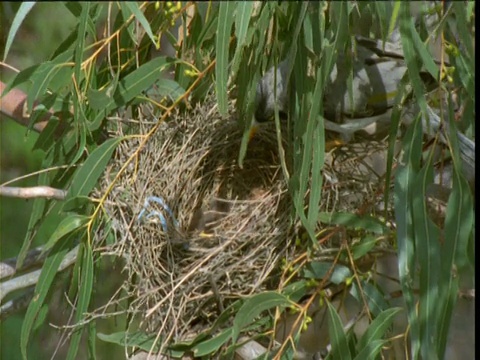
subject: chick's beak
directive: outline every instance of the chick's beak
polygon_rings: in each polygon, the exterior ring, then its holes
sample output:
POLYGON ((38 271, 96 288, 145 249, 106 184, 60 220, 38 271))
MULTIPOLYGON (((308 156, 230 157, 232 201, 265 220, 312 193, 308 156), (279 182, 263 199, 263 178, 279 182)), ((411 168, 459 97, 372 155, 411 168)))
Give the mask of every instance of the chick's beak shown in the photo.
POLYGON ((259 130, 259 126, 254 120, 254 122, 251 127, 249 133, 249 140, 250 142, 258 131, 259 130))

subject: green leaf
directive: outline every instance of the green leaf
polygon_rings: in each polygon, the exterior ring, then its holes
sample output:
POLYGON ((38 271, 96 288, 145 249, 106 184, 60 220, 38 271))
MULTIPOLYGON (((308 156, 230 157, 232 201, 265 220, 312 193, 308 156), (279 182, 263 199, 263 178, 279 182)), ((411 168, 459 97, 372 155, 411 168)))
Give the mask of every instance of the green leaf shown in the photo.
MULTIPOLYGON (((370 345, 373 342, 382 339, 386 332, 389 328, 393 322, 394 318, 402 309, 400 308, 389 308, 380 313, 372 322, 368 327, 366 331, 362 336, 357 344, 357 348, 359 353, 363 352, 366 348, 370 348, 370 351, 373 350, 370 345)), ((370 356, 366 358, 375 358, 375 356, 370 356)))
POLYGON ((96 347, 96 340, 97 336, 96 327, 96 323, 97 322, 93 321, 87 325, 88 327, 88 334, 89 334, 87 342, 88 342, 88 353, 89 359, 94 360, 96 359, 97 350, 96 347))
POLYGON ((71 50, 67 50, 67 51, 61 54, 53 60, 42 63, 32 74, 28 80, 32 81, 32 85, 27 94, 27 108, 30 112, 33 109, 35 101, 39 100, 41 96, 45 94, 45 93, 49 87, 51 81, 56 78, 57 75, 63 67, 71 65, 65 65, 66 62, 71 60, 72 52, 71 50))
POLYGON ((247 2, 239 1, 237 4, 235 19, 235 34, 237 38, 237 47, 242 48, 245 42, 247 31, 249 27, 250 19, 252 14, 254 2, 247 2))
POLYGON ((74 197, 68 200, 63 203, 62 212, 71 212, 79 209, 88 204, 92 204, 92 200, 89 197, 85 196, 81 196, 77 197, 74 197))
MULTIPOLYGON (((322 171, 324 163, 325 147, 325 138, 323 116, 319 116, 319 114, 323 113, 323 106, 321 101, 313 101, 308 118, 308 122, 314 124, 312 140, 312 151, 313 155, 311 175, 311 185, 308 213, 307 217, 310 224, 313 228, 316 226, 318 220, 322 190, 323 176, 322 171)), ((320 67, 317 71, 317 79, 312 97, 314 99, 319 99, 323 98, 323 82, 321 76, 322 69, 320 67)))
POLYGON ((101 90, 98 90, 90 88, 87 91, 87 95, 88 103, 91 108, 95 110, 101 110, 105 108, 105 104, 112 100, 114 92, 116 87, 116 83, 111 83, 108 87, 101 90))
MULTIPOLYGON (((303 276, 307 278, 311 278, 319 280, 325 278, 331 269, 332 269, 333 263, 329 262, 323 262, 313 261, 306 265, 303 270, 303 276)), ((349 268, 343 265, 337 264, 334 268, 332 272, 329 280, 335 284, 339 284, 344 282, 353 275, 352 274, 349 268)))
POLYGON ((71 214, 63 219, 59 224, 52 236, 49 238, 42 251, 42 254, 52 248, 58 241, 81 227, 87 223, 90 218, 87 216, 76 214, 71 214))
POLYGON ((113 110, 123 106, 154 84, 158 79, 167 66, 172 63, 165 57, 158 57, 144 64, 126 76, 124 79, 120 80, 112 99, 104 104, 104 111, 99 113, 89 125, 89 130, 92 131, 96 130, 100 125, 102 120, 113 110))
POLYGON ((227 97, 227 86, 229 66, 228 68, 229 47, 231 31, 236 4, 231 1, 220 2, 219 9, 218 24, 216 40, 216 63, 215 67, 216 73, 216 90, 219 113, 226 116, 228 110, 227 97))
MULTIPOLYGON (((235 33, 237 41, 234 57, 232 63, 232 73, 237 74, 240 64, 241 59, 244 54, 244 48, 247 44, 246 45, 247 32, 249 28, 250 19, 253 11, 253 7, 254 3, 249 1, 238 1, 237 6, 235 20, 235 33)), ((251 27, 251 32, 253 32, 255 28, 251 27)))
POLYGON ((294 303, 290 301, 287 297, 276 292, 271 291, 267 291, 256 295, 255 295, 247 299, 237 313, 233 322, 232 335, 232 342, 235 343, 242 329, 256 318, 263 311, 277 307, 281 307, 294 306, 294 303))
POLYGON ((22 23, 27 15, 31 10, 36 3, 37 2, 33 2, 26 1, 21 3, 17 12, 14 18, 6 40, 4 54, 3 58, 3 62, 5 62, 9 51, 14 39, 16 34, 22 23))
POLYGON ((23 70, 18 73, 9 81, 1 95, 2 97, 7 94, 10 90, 18 87, 19 85, 24 83, 30 80, 30 79, 40 67, 40 63, 29 67, 23 70))
POLYGON ((65 6, 72 14, 75 18, 79 18, 82 10, 82 7, 80 2, 66 2, 62 4, 66 5, 65 6))
POLYGON ((40 149, 46 152, 50 147, 54 145, 54 135, 58 125, 60 121, 57 117, 51 117, 48 122, 46 127, 42 131, 39 135, 33 147, 33 150, 40 149))
POLYGON ((40 311, 44 303, 46 297, 49 291, 54 278, 61 263, 68 251, 71 241, 64 241, 66 242, 57 243, 54 247, 45 261, 35 288, 35 294, 27 309, 22 326, 20 341, 20 348, 23 360, 27 360, 27 348, 30 343, 30 337, 33 326, 40 311))
POLYGON ((437 323, 439 315, 439 306, 438 290, 439 270, 441 265, 439 240, 440 236, 440 231, 430 218, 427 212, 426 199, 426 189, 427 185, 433 182, 433 169, 432 156, 430 156, 425 165, 414 180, 412 196, 412 214, 414 219, 414 229, 417 253, 417 257, 420 267, 419 304, 417 314, 420 325, 421 335, 421 351, 424 358, 433 353, 437 336, 437 323))
POLYGON ((79 25, 76 42, 74 59, 75 61, 74 69, 75 77, 77 84, 81 84, 81 68, 83 61, 83 52, 85 49, 85 45, 86 29, 89 18, 90 2, 81 2, 82 10, 79 19, 79 25))
MULTIPOLYGON (((84 319, 84 314, 88 309, 92 293, 93 285, 93 254, 91 246, 85 242, 83 244, 84 248, 81 266, 81 277, 75 316, 75 322, 78 323, 84 319)), ((75 360, 83 331, 83 327, 75 329, 70 339, 70 344, 67 356, 67 360, 75 360)))
POLYGON ((435 62, 426 45, 422 41, 417 31, 413 31, 411 32, 413 39, 414 45, 418 55, 419 55, 423 62, 425 69, 432 75, 435 80, 439 79, 439 70, 438 66, 435 62))
POLYGON ((131 11, 142 26, 147 34, 151 40, 153 44, 156 44, 155 36, 153 34, 152 30, 148 21, 141 10, 140 9, 139 4, 136 2, 132 2, 128 1, 123 4, 131 11))
MULTIPOLYGON (((31 244, 33 239, 33 235, 34 231, 42 217, 46 208, 47 200, 39 198, 34 200, 30 217, 25 237, 21 248, 18 254, 16 268, 21 268, 31 244)), ((37 184, 38 186, 49 185, 48 177, 48 173, 43 173, 39 175, 37 184)), ((42 161, 42 166, 47 167, 49 166, 50 162, 48 158, 47 158, 42 161)))
POLYGON ((383 311, 389 308, 389 304, 387 302, 383 293, 381 293, 379 288, 372 284, 363 280, 360 281, 361 286, 360 290, 358 283, 354 281, 350 290, 350 294, 361 304, 363 304, 365 300, 369 310, 375 317, 380 315, 383 311))
POLYGON ((329 224, 338 225, 342 225, 355 230, 363 230, 371 232, 378 234, 384 234, 388 232, 388 227, 376 218, 368 215, 360 216, 355 214, 342 212, 331 213, 325 212, 319 213, 319 220, 324 223, 329 224))
POLYGON ((121 2, 119 3, 124 24, 126 24, 126 31, 128 34, 132 42, 132 46, 134 43, 136 47, 137 46, 139 45, 139 40, 136 35, 135 31, 136 25, 134 22, 130 21, 128 24, 127 23, 131 17, 132 13, 130 9, 127 5, 127 2, 121 2))
POLYGON ((282 293, 286 296, 291 300, 295 302, 299 302, 301 298, 306 295, 309 289, 311 289, 311 285, 309 285, 309 282, 305 280, 301 280, 289 284, 283 288, 282 293))
POLYGON ((372 359, 376 359, 382 348, 387 342, 388 341, 382 340, 374 340, 366 344, 366 346, 362 348, 362 350, 358 352, 358 353, 354 359, 357 360, 372 359))
POLYGON ((192 348, 195 357, 200 357, 208 355, 213 356, 214 353, 220 349, 222 345, 223 345, 229 340, 232 335, 231 329, 226 329, 216 336, 212 338, 200 343, 192 348))
POLYGON ((367 235, 363 237, 362 238, 359 243, 353 245, 351 249, 354 260, 356 260, 362 257, 372 250, 375 246, 377 242, 377 240, 374 236, 367 235))
POLYGON ((118 143, 124 139, 122 138, 113 138, 106 141, 92 152, 81 167, 76 170, 70 187, 66 199, 71 199, 78 196, 88 196, 90 192, 96 185, 98 180, 103 173, 118 143))
POLYGON ((343 325, 339 316, 336 310, 332 304, 327 300, 329 320, 329 335, 332 348, 330 354, 334 360, 346 360, 351 359, 351 355, 350 350, 348 344, 346 335, 343 329, 343 325))
POLYGON ((185 89, 180 86, 177 82, 169 79, 161 79, 149 90, 149 94, 153 94, 157 96, 164 96, 168 97, 171 101, 175 101, 180 98, 185 94, 185 89))
POLYGON ((425 96, 423 83, 419 73, 421 73, 414 46, 414 33, 416 33, 413 19, 410 12, 410 7, 409 3, 401 2, 400 13, 400 31, 405 60, 408 70, 408 75, 411 82, 416 100, 423 114, 426 115, 427 104, 425 96))
MULTIPOLYGON (((468 266, 468 242, 472 237, 472 233, 474 229, 474 205, 469 187, 462 174, 461 163, 459 157, 458 141, 455 127, 452 120, 450 120, 450 131, 448 138, 452 148, 454 169, 452 177, 452 190, 447 203, 446 213, 444 223, 444 238, 446 239, 441 248, 441 269, 438 290, 440 307, 439 311, 437 349, 439 358, 443 358, 448 338, 451 319, 453 310, 457 300, 459 284, 459 276, 452 275, 452 269, 456 268, 459 273, 468 266)), ((449 119, 453 119, 452 115, 449 119)))
POLYGON ((140 331, 129 334, 126 330, 114 333, 110 334, 98 333, 97 336, 100 340, 111 343, 117 344, 123 347, 137 347, 145 351, 149 351, 158 352, 161 340, 157 342, 156 347, 152 349, 155 341, 156 335, 148 335, 145 333, 140 331))

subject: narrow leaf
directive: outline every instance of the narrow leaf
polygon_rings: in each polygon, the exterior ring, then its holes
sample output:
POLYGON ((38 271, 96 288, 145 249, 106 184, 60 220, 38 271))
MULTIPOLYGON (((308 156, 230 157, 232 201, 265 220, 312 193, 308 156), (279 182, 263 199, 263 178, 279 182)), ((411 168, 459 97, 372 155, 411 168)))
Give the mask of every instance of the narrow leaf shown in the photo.
POLYGON ((90 217, 82 215, 76 214, 71 214, 63 219, 59 224, 52 236, 48 240, 43 249, 42 253, 44 253, 50 249, 61 239, 79 228, 88 222, 89 218, 90 217))
POLYGON ((358 353, 354 359, 357 360, 372 359, 376 359, 382 348, 387 341, 383 340, 374 340, 366 344, 366 346, 362 348, 362 350, 358 352, 358 353))
POLYGON ((357 345, 358 352, 361 353, 365 348, 369 347, 369 344, 375 341, 382 339, 386 332, 389 328, 393 322, 394 318, 402 309, 400 308, 389 308, 380 313, 373 321, 368 327, 366 331, 362 336, 359 341, 357 345))
POLYGON ((221 115, 226 115, 228 106, 227 103, 227 94, 228 68, 229 49, 231 29, 233 22, 233 13, 235 10, 235 3, 230 1, 220 2, 219 8, 218 25, 216 41, 216 64, 215 68, 216 72, 216 91, 219 111, 221 115))
POLYGON ((403 163, 397 170, 395 175, 394 202, 397 227, 398 261, 400 281, 407 309, 407 313, 410 327, 411 337, 412 354, 417 358, 420 345, 420 332, 416 304, 413 292, 414 277, 415 271, 415 239, 411 204, 414 180, 419 166, 420 158, 422 151, 422 136, 421 123, 418 117, 415 122, 407 129, 403 139, 404 154, 403 163))
POLYGON ((75 77, 78 85, 81 81, 80 75, 81 77, 81 68, 83 61, 83 53, 85 46, 85 37, 87 25, 89 18, 90 2, 82 2, 82 11, 79 18, 79 25, 76 42, 75 51, 75 63, 74 67, 75 77))
POLYGON ((49 291, 54 278, 61 263, 68 251, 71 241, 65 241, 57 244, 52 250, 50 254, 45 261, 40 274, 35 290, 35 294, 27 309, 22 326, 20 342, 20 348, 23 359, 27 360, 27 348, 30 343, 30 337, 32 329, 40 310, 49 291))
POLYGON ((374 316, 378 316, 385 310, 389 308, 389 305, 385 299, 383 293, 381 293, 379 288, 372 284, 363 280, 359 283, 361 284, 361 289, 356 281, 354 282, 350 290, 350 294, 355 298, 356 298, 358 302, 363 304, 366 300, 366 305, 370 311, 374 316))
POLYGON ((351 355, 350 350, 348 344, 346 335, 343 329, 343 325, 339 316, 336 310, 332 304, 327 300, 329 319, 329 335, 332 348, 331 351, 331 356, 335 359, 342 360, 346 360, 351 359, 351 355))
POLYGON ((352 229, 359 230, 359 229, 371 232, 378 234, 384 234, 388 231, 388 227, 376 218, 371 216, 360 216, 355 214, 342 212, 330 213, 325 213, 323 212, 319 214, 319 220, 327 224, 343 225, 347 227, 352 229))
MULTIPOLYGON (((22 246, 18 254, 17 259, 17 263, 16 265, 17 269, 22 267, 24 260, 32 242, 33 234, 35 228, 42 217, 47 202, 46 199, 41 199, 39 198, 34 200, 26 233, 22 246)), ((39 186, 48 184, 48 177, 47 172, 39 175, 38 184, 39 186)))
POLYGON ((333 263, 329 262, 325 262, 313 261, 305 266, 303 269, 303 276, 306 278, 311 278, 319 280, 324 279, 331 270, 331 273, 329 281, 333 282, 335 284, 339 284, 344 282, 353 275, 352 274, 349 268, 343 265, 336 264, 332 271, 333 263))
POLYGON ((226 329, 216 336, 212 338, 200 343, 192 348, 195 357, 200 357, 208 355, 212 356, 217 351, 229 340, 232 335, 231 329, 226 329))
POLYGON ((78 196, 88 196, 90 192, 95 186, 98 180, 103 173, 117 145, 124 138, 113 138, 106 141, 93 151, 81 167, 76 171, 66 198, 67 200, 78 196))
POLYGON ((158 341, 157 343, 157 347, 153 348, 154 343, 156 335, 149 335, 145 333, 138 331, 140 332, 129 333, 125 331, 121 331, 119 332, 109 334, 99 333, 98 332, 97 337, 101 340, 107 342, 116 344, 123 347, 137 347, 145 351, 152 351, 154 352, 158 351, 158 341))
POLYGON ((158 57, 144 64, 121 80, 120 80, 113 97, 104 106, 104 111, 99 113, 89 125, 89 130, 94 131, 100 126, 102 120, 113 110, 125 105, 130 101, 152 86, 159 78, 163 70, 165 70, 166 66, 171 64, 166 57, 158 57))
MULTIPOLYGON (((78 298, 75 316, 75 322, 78 323, 84 319, 84 314, 88 309, 92 293, 93 283, 93 255, 91 246, 85 242, 81 267, 81 273, 80 288, 78 294, 78 298)), ((70 339, 70 344, 67 356, 67 360, 75 360, 83 331, 83 327, 74 331, 70 339)))
POLYGON ((372 250, 375 246, 377 242, 377 239, 372 236, 368 235, 361 238, 360 243, 353 245, 351 249, 354 260, 356 260, 362 257, 372 250))
POLYGON ((16 34, 19 28, 27 15, 31 10, 36 3, 37 2, 31 2, 27 1, 21 3, 19 8, 13 20, 6 40, 4 54, 3 59, 4 63, 7 57, 7 56, 16 34))
POLYGON ((136 2, 132 2, 128 1, 124 3, 134 15, 135 17, 140 23, 151 40, 153 44, 156 44, 155 36, 153 34, 150 24, 140 9, 139 4, 136 2))
POLYGON ((237 313, 233 322, 232 337, 232 342, 235 343, 242 329, 256 318, 263 311, 277 307, 285 307, 294 305, 287 297, 278 293, 270 291, 257 294, 247 299, 237 313))

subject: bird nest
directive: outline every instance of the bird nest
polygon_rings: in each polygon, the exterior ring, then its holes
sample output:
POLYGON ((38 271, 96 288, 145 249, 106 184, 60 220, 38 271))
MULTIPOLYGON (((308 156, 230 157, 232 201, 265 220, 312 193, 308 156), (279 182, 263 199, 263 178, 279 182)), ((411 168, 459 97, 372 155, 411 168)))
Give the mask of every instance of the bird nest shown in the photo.
MULTIPOLYGON (((237 162, 243 133, 234 117, 222 118, 216 109, 214 100, 210 99, 187 112, 178 111, 162 124, 115 183, 105 206, 106 213, 111 217, 119 238, 107 251, 125 258, 125 272, 129 276, 124 288, 133 300, 128 310, 132 314, 140 314, 142 326, 147 332, 158 334, 162 344, 187 339, 210 327, 218 317, 233 301, 249 295, 278 287, 282 272, 282 262, 293 260, 302 250, 295 247, 295 225, 292 220, 292 204, 280 163, 276 131, 260 131, 249 144, 242 168, 237 162)), ((369 197, 378 189, 370 180, 362 182, 350 166, 331 166, 333 151, 326 163, 322 210, 352 210, 352 205, 344 195, 365 193, 369 197)), ((109 173, 115 174, 137 150, 140 140, 136 137, 120 144, 103 185, 105 189, 112 183, 109 173)), ((136 130, 143 136, 146 132, 146 125, 139 124, 136 130)), ((354 159, 360 156, 357 148, 355 155, 354 159)), ((341 154, 349 150, 346 146, 341 154)))

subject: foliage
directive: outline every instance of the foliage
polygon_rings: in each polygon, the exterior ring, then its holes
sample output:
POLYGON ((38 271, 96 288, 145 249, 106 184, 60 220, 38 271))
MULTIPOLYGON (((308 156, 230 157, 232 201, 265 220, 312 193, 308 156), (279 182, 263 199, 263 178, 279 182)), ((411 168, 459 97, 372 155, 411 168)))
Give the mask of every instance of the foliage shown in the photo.
MULTIPOLYGON (((410 3, 358 2, 262 2, 179 3, 147 2, 110 3, 64 2, 65 6, 77 20, 75 28, 46 61, 23 70, 8 84, 11 89, 27 82, 28 107, 33 121, 52 107, 56 113, 49 126, 37 139, 36 146, 46 153, 41 167, 53 169, 38 176, 38 184, 68 189, 67 204, 52 200, 37 199, 34 203, 26 236, 18 258, 20 264, 34 240, 42 237, 50 250, 22 327, 21 352, 25 358, 33 328, 60 263, 66 253, 80 242, 79 255, 74 269, 77 279, 70 290, 76 299, 75 321, 80 325, 91 303, 94 279, 98 274, 96 248, 106 241, 96 235, 109 221, 101 209, 108 193, 95 198, 91 195, 117 146, 126 138, 139 137, 138 149, 119 172, 129 166, 161 124, 175 108, 187 108, 215 89, 219 110, 226 114, 229 90, 236 85, 238 113, 245 129, 239 163, 245 155, 253 113, 256 84, 265 70, 287 58, 291 60, 289 72, 295 80, 295 89, 290 96, 290 117, 295 119, 293 126, 294 154, 291 173, 283 166, 295 208, 294 217, 299 218, 307 233, 308 248, 318 244, 318 221, 363 231, 364 249, 343 247, 342 256, 352 252, 369 253, 372 237, 384 233, 385 223, 379 218, 364 217, 353 209, 351 214, 324 214, 320 210, 325 140, 322 100, 326 83, 338 55, 350 51, 356 29, 353 19, 360 14, 371 19, 373 33, 385 40, 398 20, 408 73, 404 83, 410 85, 421 112, 425 114, 427 101, 419 70, 423 65, 435 79, 446 79, 452 83, 465 107, 463 120, 458 126, 468 134, 474 130, 474 53, 469 38, 472 32, 473 4, 456 2, 445 12, 435 32, 442 35, 442 46, 449 54, 452 67, 434 61, 426 46, 427 35, 415 27, 409 12, 410 3), (159 120, 146 135, 131 134, 128 126, 106 120, 115 114, 138 113, 145 102, 154 104, 159 120), (149 53, 159 46, 161 37, 167 38, 176 51, 176 57, 162 56, 151 58, 149 53), (105 134, 119 127, 127 136, 105 140, 105 134), (177 43, 174 27, 176 20, 183 24, 182 41, 177 43), (99 33, 97 25, 104 22, 106 11, 109 29, 99 33), (316 64, 314 74, 307 74, 308 63, 316 64), (66 170, 57 167, 68 165, 66 170)), ((458 277, 452 276, 452 270, 474 265, 468 253, 472 247, 473 211, 472 194, 462 173, 456 136, 451 136, 448 141, 455 171, 444 224, 435 224, 428 215, 425 200, 426 187, 433 181, 432 155, 422 159, 422 131, 418 118, 408 129, 403 139, 404 158, 394 177, 395 212, 400 278, 409 320, 412 358, 443 358, 451 314, 458 290, 458 277), (414 284, 419 279, 419 299, 414 298, 414 284)), ((310 263, 299 283, 292 282, 277 292, 258 294, 238 302, 219 317, 218 324, 226 324, 229 316, 235 318, 231 331, 217 332, 211 329, 187 344, 174 344, 171 351, 191 351, 200 357, 215 353, 225 345, 224 354, 232 354, 240 332, 253 331, 257 324, 262 331, 272 325, 273 313, 259 318, 270 310, 300 306, 295 303, 313 287, 304 285, 304 279, 321 282, 336 270, 336 283, 353 284, 351 291, 368 306, 372 321, 368 330, 352 349, 335 309, 328 303, 333 356, 371 358, 379 352, 395 309, 386 302, 373 301, 384 298, 362 273, 341 270, 340 264, 330 264, 329 271, 321 271, 310 263)), ((99 339, 142 348, 147 340, 143 334, 98 335, 99 339)), ((39 4, 24 3, 20 7, 7 39, 4 57, 8 59, 9 46, 28 11, 39 4)), ((83 331, 90 332, 89 340, 95 342, 93 326, 80 326, 72 335, 68 358, 75 358, 83 331)), ((400 114, 397 106, 391 133, 396 134, 400 114)), ((398 103, 408 96, 406 86, 398 92, 398 103)), ((278 129, 280 125, 278 111, 274 118, 278 129)), ((115 186, 116 173, 107 192, 115 186)), ((446 85, 441 81, 440 90, 447 92, 446 85)))

